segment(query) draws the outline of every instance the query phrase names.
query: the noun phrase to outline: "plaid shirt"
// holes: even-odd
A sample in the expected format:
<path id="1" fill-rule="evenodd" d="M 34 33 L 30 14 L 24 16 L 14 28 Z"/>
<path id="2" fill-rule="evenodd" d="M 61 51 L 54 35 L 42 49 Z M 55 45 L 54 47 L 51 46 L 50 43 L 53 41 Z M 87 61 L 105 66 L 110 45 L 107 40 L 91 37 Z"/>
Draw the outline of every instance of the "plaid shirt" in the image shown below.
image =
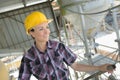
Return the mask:
<path id="1" fill-rule="evenodd" d="M 63 44 L 59 42 L 55 41 L 53 41 L 49 40 L 47 43 L 47 48 L 45 52 L 44 53 L 39 51 L 34 44 L 33 46 L 32 46 L 23 57 L 21 61 L 21 64 L 19 72 L 18 80 L 30 80 L 30 77 L 32 73 L 38 80 L 68 80 L 69 76 L 69 72 L 64 63 L 65 62 L 69 67 L 76 59 L 76 55 L 74 54 L 73 53 L 70 49 Z"/>

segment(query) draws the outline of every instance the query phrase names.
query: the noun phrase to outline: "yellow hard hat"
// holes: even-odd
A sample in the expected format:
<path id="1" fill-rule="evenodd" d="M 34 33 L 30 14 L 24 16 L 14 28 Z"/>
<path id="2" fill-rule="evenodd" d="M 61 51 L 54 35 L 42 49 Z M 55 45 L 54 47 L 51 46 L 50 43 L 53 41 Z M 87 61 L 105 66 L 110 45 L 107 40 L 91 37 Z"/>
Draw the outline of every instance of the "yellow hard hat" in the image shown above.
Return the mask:
<path id="1" fill-rule="evenodd" d="M 44 22 L 48 22 L 48 23 L 52 21 L 52 19 L 47 19 L 45 15 L 41 12 L 37 11 L 35 11 L 33 12 L 27 16 L 24 22 L 24 25 L 27 33 L 28 35 L 28 30 L 29 30 L 38 25 Z"/>

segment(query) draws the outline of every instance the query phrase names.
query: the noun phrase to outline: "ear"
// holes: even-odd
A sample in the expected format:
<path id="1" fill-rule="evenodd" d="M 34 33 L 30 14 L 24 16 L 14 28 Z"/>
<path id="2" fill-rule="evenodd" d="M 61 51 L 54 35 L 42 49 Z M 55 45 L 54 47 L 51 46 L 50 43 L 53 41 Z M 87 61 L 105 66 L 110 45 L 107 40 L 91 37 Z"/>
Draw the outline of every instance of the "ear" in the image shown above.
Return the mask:
<path id="1" fill-rule="evenodd" d="M 29 33 L 33 38 L 35 34 L 34 30 L 33 33 L 31 30 Z"/>

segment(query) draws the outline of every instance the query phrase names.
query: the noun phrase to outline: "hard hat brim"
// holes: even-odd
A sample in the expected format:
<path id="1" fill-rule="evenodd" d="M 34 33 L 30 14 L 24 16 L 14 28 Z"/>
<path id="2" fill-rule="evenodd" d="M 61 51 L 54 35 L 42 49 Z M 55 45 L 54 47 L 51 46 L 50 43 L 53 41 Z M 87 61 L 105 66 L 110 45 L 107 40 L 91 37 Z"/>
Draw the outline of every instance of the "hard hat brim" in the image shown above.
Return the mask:
<path id="1" fill-rule="evenodd" d="M 54 19 L 48 19 L 48 23 L 51 23 L 53 20 Z"/>

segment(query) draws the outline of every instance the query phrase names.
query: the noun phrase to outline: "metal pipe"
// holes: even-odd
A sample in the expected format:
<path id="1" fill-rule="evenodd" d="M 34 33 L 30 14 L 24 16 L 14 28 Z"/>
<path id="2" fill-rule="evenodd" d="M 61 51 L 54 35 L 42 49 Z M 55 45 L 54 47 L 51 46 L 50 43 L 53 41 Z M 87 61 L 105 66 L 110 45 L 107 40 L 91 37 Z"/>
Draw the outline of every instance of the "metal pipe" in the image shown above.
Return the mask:
<path id="1" fill-rule="evenodd" d="M 82 32 L 84 40 L 83 42 L 85 46 L 85 57 L 87 57 L 89 65 L 93 65 L 92 58 L 91 57 L 91 53 L 89 52 L 88 41 L 87 43 L 87 38 L 85 30 L 85 25 L 86 27 L 85 22 L 85 20 L 84 15 L 81 15 L 81 19 L 82 23 L 80 24 L 82 24 L 81 29 L 82 27 Z M 82 8 L 80 5 L 78 7 L 80 12 L 83 13 Z M 92 80 L 99 80 L 97 76 L 96 75 L 93 79 L 92 77 Z"/>
<path id="2" fill-rule="evenodd" d="M 81 15 L 81 20 L 82 18 L 81 22 L 82 20 L 82 27 L 81 25 L 82 31 L 82 32 L 84 40 L 85 50 L 85 55 L 87 56 L 84 56 L 88 58 L 88 60 L 89 64 L 92 65 L 93 63 L 92 62 L 91 55 L 89 51 L 88 45 L 87 38 L 85 30 L 84 26 L 85 28 L 86 24 L 85 26 L 85 20 L 84 15 Z M 83 12 L 81 6 L 78 6 L 80 12 L 82 13 Z"/>
<path id="3" fill-rule="evenodd" d="M 52 12 L 52 13 L 55 23 L 58 34 L 60 42 L 61 40 L 60 33 L 59 29 L 60 31 L 59 27 L 55 14 L 51 4 L 51 2 L 52 1 L 48 0 L 49 5 Z"/>
<path id="4" fill-rule="evenodd" d="M 120 40 L 119 29 L 117 19 L 117 14 L 115 10 L 113 10 L 113 19 L 114 25 L 113 26 L 115 29 L 116 34 L 117 38 L 115 41 L 118 43 L 118 50 L 119 48 L 118 54 L 120 57 Z M 114 5 L 114 0 L 112 0 L 111 6 L 113 7 Z"/>

